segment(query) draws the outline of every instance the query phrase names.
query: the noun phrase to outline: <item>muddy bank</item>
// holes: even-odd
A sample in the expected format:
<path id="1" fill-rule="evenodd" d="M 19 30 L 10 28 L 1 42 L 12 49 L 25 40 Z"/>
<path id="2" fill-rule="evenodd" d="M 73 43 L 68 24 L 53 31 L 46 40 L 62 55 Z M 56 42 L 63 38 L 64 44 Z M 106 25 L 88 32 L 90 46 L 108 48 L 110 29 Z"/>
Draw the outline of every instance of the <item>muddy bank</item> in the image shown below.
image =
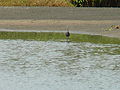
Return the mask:
<path id="1" fill-rule="evenodd" d="M 68 29 L 70 32 L 75 33 L 89 34 L 98 35 L 102 35 L 112 37 L 116 37 L 120 38 L 120 29 L 108 30 L 110 29 L 112 25 L 119 25 L 120 21 L 119 20 L 115 21 L 117 20 L 104 20 L 100 21 L 96 20 L 0 20 L 0 31 L 7 31 L 5 30 L 10 31 L 8 30 L 17 31 L 44 31 L 42 32 L 50 31 L 54 31 L 59 32 L 66 31 Z"/>
<path id="2" fill-rule="evenodd" d="M 111 26 L 114 25 L 120 25 L 120 8 L 75 8 L 71 7 L 67 8 L 63 7 L 0 7 L 0 31 L 7 30 L 29 30 L 35 31 L 33 30 L 42 31 L 66 31 L 67 27 L 71 32 L 78 33 L 92 34 L 103 35 L 112 37 L 116 37 L 120 38 L 120 29 L 117 29 L 111 30 Z"/>
<path id="3" fill-rule="evenodd" d="M 65 7 L 0 7 L 0 20 L 20 20 L 24 19 L 31 20 L 47 20 L 51 19 L 60 20 L 119 20 L 120 18 L 120 8 L 81 8 Z"/>

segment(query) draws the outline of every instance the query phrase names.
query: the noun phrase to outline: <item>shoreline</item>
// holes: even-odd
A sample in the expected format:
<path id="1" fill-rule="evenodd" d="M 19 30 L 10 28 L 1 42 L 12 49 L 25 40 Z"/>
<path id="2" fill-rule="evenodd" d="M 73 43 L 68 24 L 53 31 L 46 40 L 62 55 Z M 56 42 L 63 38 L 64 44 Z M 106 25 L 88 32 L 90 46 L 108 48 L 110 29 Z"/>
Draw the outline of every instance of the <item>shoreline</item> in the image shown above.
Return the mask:
<path id="1" fill-rule="evenodd" d="M 70 32 L 81 34 L 81 33 L 84 34 L 101 35 L 105 36 L 114 37 L 120 38 L 120 29 L 113 29 L 112 31 L 111 27 L 115 25 L 120 25 L 120 19 L 119 21 L 120 15 L 120 8 L 86 8 L 88 7 L 83 8 L 63 7 L 11 7 L 0 7 L 0 29 L 15 30 L 19 30 L 23 31 L 26 30 L 45 31 L 52 31 L 56 32 L 61 31 L 66 31 L 68 28 Z"/>
<path id="2" fill-rule="evenodd" d="M 71 33 L 82 34 L 99 35 L 105 36 L 112 37 L 120 38 L 120 29 L 112 30 L 111 31 L 109 30 L 107 31 L 105 30 L 111 28 L 111 25 L 118 25 L 120 22 L 120 20 L 104 20 L 100 21 L 96 20 L 85 20 L 87 21 L 83 20 L 0 20 L 0 31 L 12 31 L 16 32 L 14 31 L 25 32 L 25 31 L 32 32 L 66 32 L 67 28 Z"/>

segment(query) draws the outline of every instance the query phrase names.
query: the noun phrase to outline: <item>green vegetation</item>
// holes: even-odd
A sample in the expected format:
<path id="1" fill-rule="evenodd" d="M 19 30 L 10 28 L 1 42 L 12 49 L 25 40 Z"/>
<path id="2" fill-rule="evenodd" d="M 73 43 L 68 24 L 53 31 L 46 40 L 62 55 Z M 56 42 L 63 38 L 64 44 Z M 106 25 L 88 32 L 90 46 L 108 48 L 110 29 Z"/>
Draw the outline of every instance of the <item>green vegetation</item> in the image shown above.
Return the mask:
<path id="1" fill-rule="evenodd" d="M 66 38 L 64 33 L 58 33 L 48 32 L 50 33 L 46 32 L 48 33 L 44 32 L 0 32 L 0 39 L 18 39 L 27 40 L 31 40 L 46 41 L 50 40 L 53 41 L 66 41 Z M 94 35 L 78 34 L 71 34 L 70 39 L 71 42 L 86 42 L 95 43 L 110 44 L 120 44 L 120 39 L 118 38 L 105 37 L 105 36 Z"/>
<path id="2" fill-rule="evenodd" d="M 0 0 L 0 6 L 55 6 L 59 7 L 57 6 L 68 7 L 74 6 L 79 7 L 120 7 L 120 1 L 118 0 Z"/>
<path id="3" fill-rule="evenodd" d="M 118 0 L 71 0 L 71 4 L 72 2 L 74 6 L 79 7 L 120 7 L 120 1 Z"/>
<path id="4" fill-rule="evenodd" d="M 73 6 L 71 3 L 66 0 L 0 0 L 0 6 L 61 6 L 68 7 Z"/>

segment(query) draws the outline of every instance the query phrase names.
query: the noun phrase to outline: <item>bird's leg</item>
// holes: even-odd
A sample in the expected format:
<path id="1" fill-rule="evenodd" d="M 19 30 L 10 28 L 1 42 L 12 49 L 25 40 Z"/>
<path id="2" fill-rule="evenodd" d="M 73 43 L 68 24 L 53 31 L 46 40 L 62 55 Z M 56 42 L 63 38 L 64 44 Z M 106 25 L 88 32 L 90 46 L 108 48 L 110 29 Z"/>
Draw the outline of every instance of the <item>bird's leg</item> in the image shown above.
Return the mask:
<path id="1" fill-rule="evenodd" d="M 66 37 L 66 42 L 68 42 L 68 37 Z"/>
<path id="2" fill-rule="evenodd" d="M 65 38 L 67 39 L 67 42 L 69 42 L 69 37 Z"/>

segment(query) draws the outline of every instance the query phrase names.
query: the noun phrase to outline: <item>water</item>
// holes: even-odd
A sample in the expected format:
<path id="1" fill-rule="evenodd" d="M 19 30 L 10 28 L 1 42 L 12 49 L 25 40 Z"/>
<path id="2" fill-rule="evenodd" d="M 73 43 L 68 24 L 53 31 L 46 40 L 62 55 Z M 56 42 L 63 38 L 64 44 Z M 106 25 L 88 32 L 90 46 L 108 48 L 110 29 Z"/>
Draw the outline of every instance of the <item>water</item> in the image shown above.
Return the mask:
<path id="1" fill-rule="evenodd" d="M 0 90 L 120 90 L 120 76 L 119 78 L 120 72 L 120 45 L 114 44 L 102 44 L 82 43 L 72 43 L 60 42 L 46 41 L 48 42 L 40 41 L 34 41 L 14 40 L 0 40 Z"/>

